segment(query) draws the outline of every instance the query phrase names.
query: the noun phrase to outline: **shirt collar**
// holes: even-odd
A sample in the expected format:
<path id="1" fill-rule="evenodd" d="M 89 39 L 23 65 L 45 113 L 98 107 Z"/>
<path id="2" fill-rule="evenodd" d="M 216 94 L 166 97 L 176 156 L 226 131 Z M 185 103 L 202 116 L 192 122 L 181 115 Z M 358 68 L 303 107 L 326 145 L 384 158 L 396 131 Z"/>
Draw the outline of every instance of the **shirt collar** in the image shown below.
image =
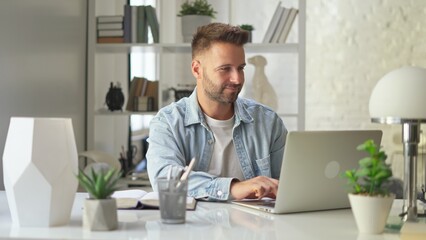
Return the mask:
<path id="1" fill-rule="evenodd" d="M 201 109 L 198 103 L 197 96 L 197 92 L 195 87 L 191 95 L 187 98 L 188 104 L 186 109 L 185 120 L 185 126 L 187 126 L 200 123 L 205 124 L 205 120 Z M 241 121 L 242 122 L 247 123 L 254 121 L 251 115 L 250 115 L 244 102 L 239 96 L 234 104 L 235 125 L 239 125 Z"/>

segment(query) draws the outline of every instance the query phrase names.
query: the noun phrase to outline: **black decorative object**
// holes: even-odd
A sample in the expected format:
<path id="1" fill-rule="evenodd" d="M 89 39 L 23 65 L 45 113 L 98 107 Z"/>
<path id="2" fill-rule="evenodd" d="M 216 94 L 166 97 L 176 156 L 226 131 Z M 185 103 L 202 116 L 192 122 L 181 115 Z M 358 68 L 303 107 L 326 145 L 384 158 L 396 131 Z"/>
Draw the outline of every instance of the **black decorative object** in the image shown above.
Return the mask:
<path id="1" fill-rule="evenodd" d="M 122 111 L 122 108 L 124 104 L 124 95 L 120 86 L 119 81 L 114 87 L 113 81 L 112 83 L 111 81 L 109 90 L 106 96 L 106 106 L 107 104 L 109 110 L 112 111 L 118 110 Z"/>
<path id="2" fill-rule="evenodd" d="M 192 94 L 193 90 L 194 89 L 177 89 L 172 87 L 172 88 L 169 89 L 174 92 L 175 101 L 179 101 L 181 98 L 188 97 Z"/>

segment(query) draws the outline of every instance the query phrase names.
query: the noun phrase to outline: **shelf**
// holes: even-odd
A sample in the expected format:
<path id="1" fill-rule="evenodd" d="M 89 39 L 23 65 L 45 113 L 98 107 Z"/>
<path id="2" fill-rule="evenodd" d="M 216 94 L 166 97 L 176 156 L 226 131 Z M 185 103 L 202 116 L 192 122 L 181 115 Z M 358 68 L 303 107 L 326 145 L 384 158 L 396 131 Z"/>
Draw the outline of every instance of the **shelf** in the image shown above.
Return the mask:
<path id="1" fill-rule="evenodd" d="M 148 53 L 158 53 L 162 52 L 169 53 L 191 53 L 191 47 L 189 43 L 169 44 L 153 44 L 131 43 L 121 44 L 113 43 L 107 44 L 103 43 L 101 44 L 96 44 L 96 51 L 99 53 L 133 53 L 137 52 Z M 245 49 L 247 53 L 297 53 L 299 50 L 299 44 L 295 43 L 275 44 L 267 43 L 269 44 L 257 43 L 249 43 L 245 45 Z"/>
<path id="2" fill-rule="evenodd" d="M 143 112 L 129 111 L 110 111 L 106 109 L 100 109 L 95 112 L 96 117 L 97 116 L 122 116 L 141 115 L 155 115 L 158 113 L 155 111 L 147 111 Z"/>
<path id="3" fill-rule="evenodd" d="M 96 43 L 96 14 L 119 14 L 123 11 L 121 1 L 106 3 L 102 0 L 88 1 L 89 7 L 89 15 L 87 75 L 88 82 L 87 125 L 87 144 L 89 149 L 99 149 L 116 155 L 121 146 L 140 140 L 133 138 L 133 130 L 142 127 L 144 131 L 148 131 L 149 121 L 158 112 L 109 111 L 104 104 L 105 91 L 111 82 L 121 81 L 123 89 L 128 89 L 131 74 L 147 76 L 160 82 L 159 87 L 159 106 L 163 106 L 171 100 L 164 96 L 168 88 L 184 84 L 193 83 L 190 65 L 192 48 L 190 43 L 183 43 L 179 35 L 180 23 L 176 21 L 175 11 L 181 5 L 177 2 L 172 3 L 168 0 L 162 0 L 156 1 L 159 19 L 165 28 L 160 28 L 161 43 Z M 287 2 L 299 8 L 297 31 L 297 38 L 291 39 L 290 43 L 263 43 L 255 38 L 255 43 L 248 43 L 244 45 L 245 52 L 247 59 L 253 55 L 265 55 L 269 62 L 268 69 L 271 83 L 276 84 L 277 91 L 285 91 L 286 95 L 279 98 L 286 98 L 288 91 L 287 87 L 294 87 L 295 94 L 289 95 L 295 102 L 297 96 L 297 110 L 292 108 L 284 110 L 278 109 L 277 114 L 287 121 L 291 129 L 304 129 L 305 67 L 305 16 L 306 0 L 293 0 Z M 212 0 L 222 13 L 217 20 L 223 22 L 237 23 L 247 19 L 254 21 L 268 21 L 260 17 L 272 13 L 268 10 L 276 7 L 279 0 L 274 0 L 275 3 L 262 4 L 262 8 L 257 17 L 252 18 L 252 14 L 250 10 L 257 9 L 258 5 L 253 1 L 228 1 Z M 246 74 L 252 76 L 254 69 L 249 67 Z M 131 64 L 138 66 L 138 70 L 134 72 Z M 137 127 L 130 125 L 132 121 L 138 122 Z M 146 136 L 145 132 L 136 137 Z M 139 120 L 144 122 L 140 124 Z"/>

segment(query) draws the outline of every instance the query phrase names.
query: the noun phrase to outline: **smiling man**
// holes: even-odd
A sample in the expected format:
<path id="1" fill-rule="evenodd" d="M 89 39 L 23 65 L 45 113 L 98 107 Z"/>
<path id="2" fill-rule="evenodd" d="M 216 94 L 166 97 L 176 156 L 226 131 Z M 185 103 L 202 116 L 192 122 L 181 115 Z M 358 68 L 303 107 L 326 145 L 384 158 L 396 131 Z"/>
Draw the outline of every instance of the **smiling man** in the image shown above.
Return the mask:
<path id="1" fill-rule="evenodd" d="M 147 154 L 148 166 L 148 172 L 152 186 L 156 191 L 156 178 L 165 177 L 170 169 L 174 166 L 183 169 L 194 156 L 196 163 L 189 177 L 188 194 L 198 199 L 225 201 L 235 199 L 270 197 L 275 198 L 277 192 L 279 176 L 287 131 L 280 117 L 271 109 L 252 100 L 238 97 L 244 83 L 245 54 L 243 46 L 247 41 L 248 33 L 238 27 L 220 23 L 213 23 L 198 28 L 192 40 L 192 60 L 191 69 L 197 85 L 193 93 L 188 98 L 184 98 L 161 109 L 151 122 L 150 127 L 149 146 Z"/>

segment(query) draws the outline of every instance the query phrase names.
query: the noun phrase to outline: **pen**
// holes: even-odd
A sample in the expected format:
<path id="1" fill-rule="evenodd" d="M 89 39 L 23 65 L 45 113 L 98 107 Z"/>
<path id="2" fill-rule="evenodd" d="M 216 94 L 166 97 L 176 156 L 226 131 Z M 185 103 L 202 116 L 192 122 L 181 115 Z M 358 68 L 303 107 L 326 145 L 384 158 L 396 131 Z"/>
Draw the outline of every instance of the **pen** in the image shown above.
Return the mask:
<path id="1" fill-rule="evenodd" d="M 182 182 L 182 180 L 186 180 L 188 178 L 189 174 L 191 171 L 193 167 L 195 162 L 195 158 L 192 158 L 188 166 L 184 168 L 186 169 L 185 170 L 180 179 Z"/>

